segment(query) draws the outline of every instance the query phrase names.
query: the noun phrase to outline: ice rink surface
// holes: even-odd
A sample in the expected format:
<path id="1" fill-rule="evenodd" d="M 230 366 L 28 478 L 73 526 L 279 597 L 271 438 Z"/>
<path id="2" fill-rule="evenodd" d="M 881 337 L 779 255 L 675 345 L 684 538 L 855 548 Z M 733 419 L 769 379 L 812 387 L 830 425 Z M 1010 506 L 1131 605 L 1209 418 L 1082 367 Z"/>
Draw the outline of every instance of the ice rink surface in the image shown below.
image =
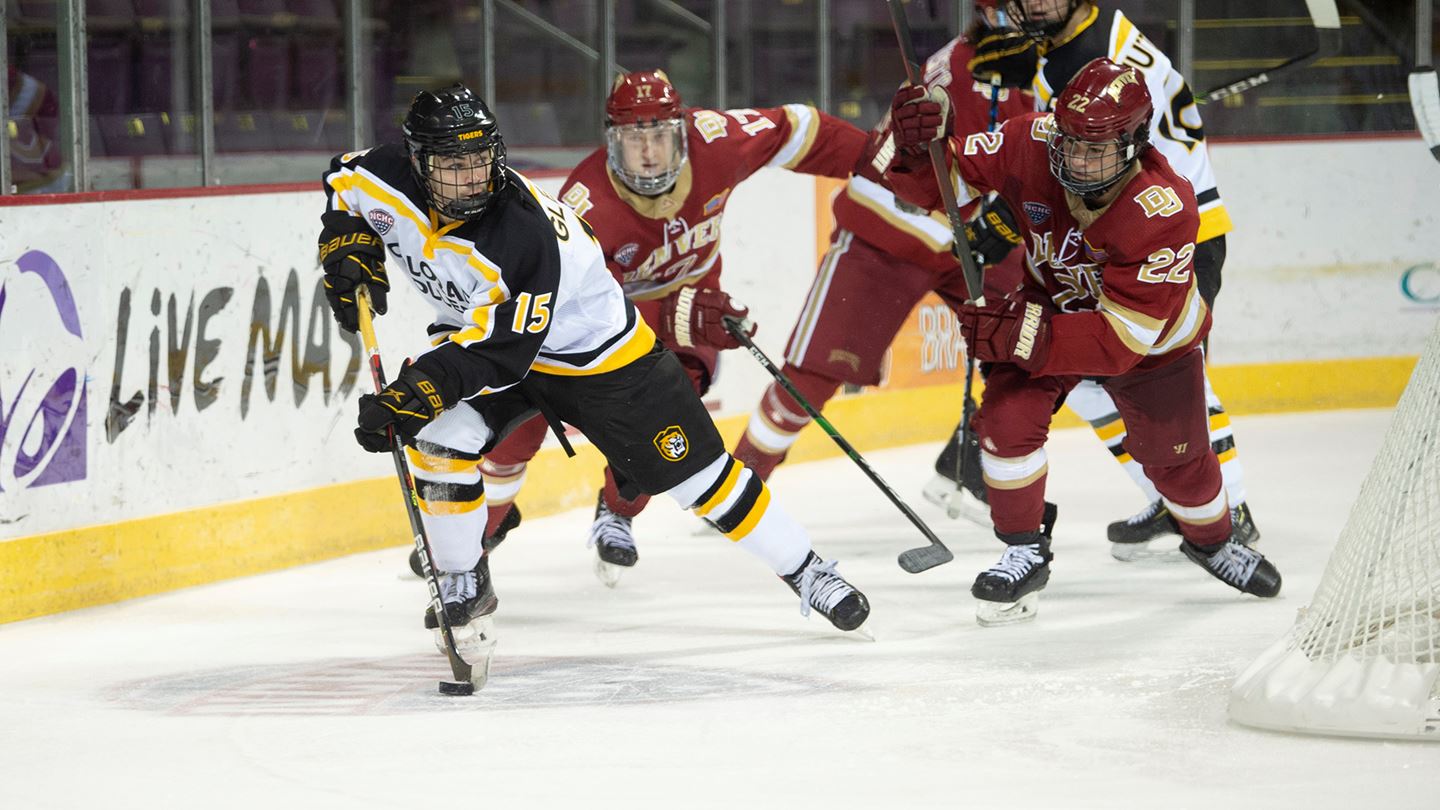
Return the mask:
<path id="1" fill-rule="evenodd" d="M 791 592 L 759 563 L 664 500 L 636 521 L 641 561 L 612 592 L 591 575 L 587 509 L 525 522 L 495 554 L 499 645 L 489 685 L 470 699 L 439 696 L 435 684 L 449 672 L 420 623 L 425 588 L 407 573 L 402 536 L 392 550 L 0 627 L 0 808 L 346 808 L 871 808 L 1440 808 L 1440 745 L 1303 737 L 1249 730 L 1226 722 L 1227 691 L 1234 676 L 1285 630 L 1311 595 L 1390 417 L 1386 410 L 1236 418 L 1236 433 L 1264 549 L 1286 578 L 1282 597 L 1268 602 L 1239 595 L 1184 560 L 1124 564 L 1110 558 L 1104 523 L 1139 509 L 1142 497 L 1088 430 L 1057 431 L 1050 442 L 1050 498 L 1061 504 L 1053 575 L 1033 624 L 987 629 L 975 625 L 969 583 L 999 556 L 1000 544 L 978 528 L 948 519 L 918 496 L 936 447 L 875 452 L 872 463 L 957 552 L 953 563 L 916 576 L 899 570 L 895 554 L 924 539 L 845 458 L 781 468 L 772 482 L 777 500 L 811 528 L 816 547 L 871 599 L 873 642 L 835 632 L 820 616 L 802 620 Z"/>

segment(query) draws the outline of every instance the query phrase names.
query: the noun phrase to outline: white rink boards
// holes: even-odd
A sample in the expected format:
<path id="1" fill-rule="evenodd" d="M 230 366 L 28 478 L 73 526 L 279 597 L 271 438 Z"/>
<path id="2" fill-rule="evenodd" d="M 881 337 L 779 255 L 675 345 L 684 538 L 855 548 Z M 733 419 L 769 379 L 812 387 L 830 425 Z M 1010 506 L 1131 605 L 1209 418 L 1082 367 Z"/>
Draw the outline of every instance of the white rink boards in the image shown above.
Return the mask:
<path id="1" fill-rule="evenodd" d="M 495 555 L 500 645 L 489 686 L 471 699 L 441 698 L 434 689 L 446 666 L 420 625 L 424 586 L 405 577 L 403 537 L 390 550 L 0 627 L 0 808 L 296 807 L 361 809 L 402 807 L 857 808 L 969 807 L 1040 808 L 1434 808 L 1440 791 L 1440 746 L 1288 736 L 1229 725 L 1224 714 L 1232 678 L 1292 623 L 1318 578 L 1390 416 L 1386 410 L 1236 418 L 1236 433 L 1264 549 L 1286 576 L 1283 596 L 1268 603 L 1233 593 L 1188 563 L 1124 564 L 1109 559 L 1103 524 L 1142 504 L 1132 485 L 1087 430 L 1060 431 L 1051 439 L 1051 499 L 1061 503 L 1053 577 L 1033 624 L 985 630 L 975 625 L 968 583 L 1000 550 L 983 532 L 947 520 L 917 496 L 936 448 L 927 446 L 873 453 L 872 463 L 957 552 L 955 562 L 917 577 L 901 572 L 893 558 L 922 539 L 847 460 L 781 467 L 773 491 L 874 602 L 874 643 L 840 636 L 819 619 L 801 620 L 795 599 L 756 562 L 715 535 L 695 535 L 691 519 L 661 501 L 637 521 L 641 563 L 611 592 L 593 578 L 583 540 L 590 516 L 583 509 L 525 523 Z"/>

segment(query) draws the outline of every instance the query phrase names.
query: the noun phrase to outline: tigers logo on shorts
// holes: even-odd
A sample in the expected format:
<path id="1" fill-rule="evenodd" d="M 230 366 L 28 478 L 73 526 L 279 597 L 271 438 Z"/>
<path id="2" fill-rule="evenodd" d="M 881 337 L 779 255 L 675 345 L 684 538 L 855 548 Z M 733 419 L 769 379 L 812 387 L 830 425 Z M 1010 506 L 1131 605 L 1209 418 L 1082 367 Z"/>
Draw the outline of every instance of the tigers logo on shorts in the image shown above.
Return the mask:
<path id="1" fill-rule="evenodd" d="M 667 427 L 655 436 L 653 443 L 662 456 L 668 461 L 677 462 L 686 457 L 689 449 L 688 440 L 682 429 L 678 426 L 673 425 Z"/>

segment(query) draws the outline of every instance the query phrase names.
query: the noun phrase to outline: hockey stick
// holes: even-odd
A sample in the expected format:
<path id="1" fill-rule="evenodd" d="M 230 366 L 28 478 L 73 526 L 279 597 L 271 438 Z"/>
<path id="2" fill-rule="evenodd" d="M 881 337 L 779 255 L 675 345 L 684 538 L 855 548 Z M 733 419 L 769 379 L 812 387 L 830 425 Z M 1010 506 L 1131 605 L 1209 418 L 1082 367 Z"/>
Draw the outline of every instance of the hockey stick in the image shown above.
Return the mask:
<path id="1" fill-rule="evenodd" d="M 755 357 L 758 361 L 786 391 L 888 498 L 921 532 L 931 543 L 927 546 L 908 550 L 899 554 L 898 563 L 907 572 L 915 574 L 951 561 L 954 555 L 923 521 L 872 468 L 852 445 L 814 408 L 775 364 L 751 339 L 747 333 L 748 322 L 727 316 L 722 320 L 730 334 Z"/>
<path id="2" fill-rule="evenodd" d="M 967 344 L 966 351 L 965 379 L 962 409 L 962 418 L 959 428 L 958 440 L 960 451 L 957 455 L 955 468 L 956 476 L 956 497 L 960 499 L 964 484 L 964 477 L 966 469 L 966 447 L 972 419 L 977 407 L 973 397 L 973 380 L 975 369 L 974 353 Z M 1000 76 L 997 72 L 991 79 L 988 132 L 993 132 L 998 128 Z"/>
<path id="3" fill-rule="evenodd" d="M 946 158 L 948 137 L 931 141 L 928 146 L 929 159 L 937 181 L 943 204 L 953 235 L 953 251 L 961 265 L 970 300 L 979 304 L 984 305 L 981 273 L 975 262 L 964 228 L 954 188 L 951 183 Z M 914 48 L 913 41 L 901 0 L 886 0 L 909 83 L 914 86 L 923 87 L 923 78 Z"/>
<path id="4" fill-rule="evenodd" d="M 1284 62 L 1277 66 L 1201 93 L 1197 99 L 1200 104 L 1210 103 L 1269 82 L 1275 73 L 1305 66 L 1319 59 L 1338 54 L 1341 44 L 1341 24 L 1335 0 L 1305 0 L 1317 35 L 1317 43 L 1314 49 Z"/>
<path id="5" fill-rule="evenodd" d="M 1409 91 L 1417 127 L 1431 153 L 1436 159 L 1440 161 L 1440 85 L 1435 68 L 1430 66 L 1419 66 L 1409 77 Z"/>
<path id="6" fill-rule="evenodd" d="M 472 678 L 472 666 L 460 657 L 442 600 L 437 575 L 431 562 L 432 558 L 430 544 L 422 523 L 416 491 L 405 460 L 402 446 L 391 428 L 389 434 L 392 446 L 392 455 L 410 523 L 414 541 L 428 585 L 433 610 L 442 633 L 445 649 L 455 682 L 440 682 L 440 691 L 445 694 L 472 694 L 474 689 Z M 382 392 L 386 384 L 385 375 L 373 326 L 368 288 L 362 284 L 356 290 L 359 329 L 365 351 L 369 359 L 373 382 L 377 394 Z"/>

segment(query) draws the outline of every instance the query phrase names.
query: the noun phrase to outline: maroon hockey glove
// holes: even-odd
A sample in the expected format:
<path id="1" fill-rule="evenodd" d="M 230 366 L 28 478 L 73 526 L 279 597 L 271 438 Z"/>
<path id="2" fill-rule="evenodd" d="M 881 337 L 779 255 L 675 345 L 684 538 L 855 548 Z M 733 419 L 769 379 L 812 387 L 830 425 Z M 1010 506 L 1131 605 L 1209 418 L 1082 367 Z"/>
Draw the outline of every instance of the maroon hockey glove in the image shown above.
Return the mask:
<path id="1" fill-rule="evenodd" d="M 741 345 L 726 327 L 723 318 L 728 317 L 747 322 L 749 309 L 720 290 L 687 286 L 662 301 L 657 334 L 663 344 L 671 348 L 689 348 L 699 346 L 707 346 L 722 350 L 737 348 Z M 750 322 L 747 335 L 754 336 L 757 326 Z"/>
<path id="2" fill-rule="evenodd" d="M 405 444 L 413 443 L 414 436 L 448 406 L 434 381 L 413 365 L 407 365 L 394 380 L 378 394 L 367 394 L 360 397 L 358 420 L 355 436 L 360 445 L 369 452 L 386 452 L 393 448 L 388 430 L 392 428 Z"/>
<path id="3" fill-rule="evenodd" d="M 931 141 L 944 137 L 949 131 L 949 110 L 948 97 L 942 89 L 934 88 L 927 92 L 925 88 L 907 85 L 898 90 L 892 101 L 891 110 L 891 128 L 896 138 L 896 150 L 905 155 L 920 156 L 925 154 Z"/>
<path id="4" fill-rule="evenodd" d="M 372 308 L 378 316 L 387 312 L 387 294 L 390 286 L 384 265 L 385 251 L 383 244 L 361 218 L 339 211 L 329 211 L 322 216 L 323 229 L 319 238 L 319 260 L 324 269 L 323 283 L 327 300 L 336 320 L 343 329 L 352 333 L 358 330 L 358 315 L 354 289 L 360 284 L 366 284 L 370 293 Z"/>
<path id="5" fill-rule="evenodd" d="M 963 336 L 969 349 L 979 361 L 1013 363 L 1032 373 L 1043 367 L 1050 349 L 1049 320 L 1054 310 L 1040 302 L 1023 298 L 1006 298 L 981 306 L 970 304 L 962 305 L 957 312 Z"/>

